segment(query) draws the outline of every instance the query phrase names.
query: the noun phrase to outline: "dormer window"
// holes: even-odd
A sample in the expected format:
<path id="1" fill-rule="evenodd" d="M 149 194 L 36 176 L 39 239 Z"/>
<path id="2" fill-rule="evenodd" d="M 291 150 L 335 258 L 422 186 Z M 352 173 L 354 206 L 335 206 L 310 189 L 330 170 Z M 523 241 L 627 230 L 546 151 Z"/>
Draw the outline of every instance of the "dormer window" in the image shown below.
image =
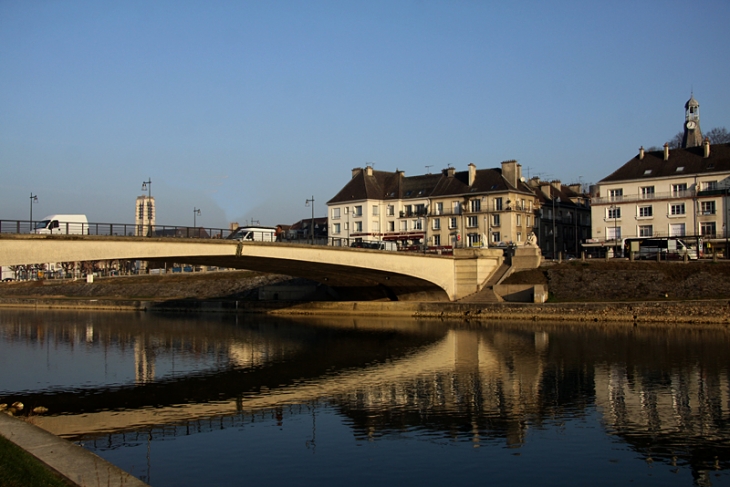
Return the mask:
<path id="1" fill-rule="evenodd" d="M 644 175 L 650 175 L 652 172 L 652 170 L 650 169 L 648 169 L 644 171 Z"/>
<path id="2" fill-rule="evenodd" d="M 676 172 L 682 172 L 684 171 L 684 167 L 683 166 L 679 166 L 678 168 L 677 166 Z"/>

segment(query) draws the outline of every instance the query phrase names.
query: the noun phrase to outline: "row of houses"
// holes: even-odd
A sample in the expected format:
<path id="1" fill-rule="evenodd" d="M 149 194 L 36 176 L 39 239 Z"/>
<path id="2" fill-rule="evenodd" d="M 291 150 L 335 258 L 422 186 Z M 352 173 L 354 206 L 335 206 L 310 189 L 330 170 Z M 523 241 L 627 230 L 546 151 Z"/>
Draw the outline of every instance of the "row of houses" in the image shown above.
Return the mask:
<path id="1" fill-rule="evenodd" d="M 319 223 L 333 245 L 348 245 L 357 240 L 392 240 L 398 243 L 399 248 L 441 251 L 456 247 L 519 246 L 536 240 L 545 257 L 578 255 L 581 251 L 617 247 L 628 237 L 701 237 L 706 251 L 727 242 L 730 217 L 730 144 L 711 144 L 710 140 L 702 138 L 699 126 L 699 104 L 692 96 L 685 106 L 684 136 L 681 148 L 645 151 L 642 147 L 637 155 L 586 191 L 578 184 L 565 185 L 558 181 L 542 181 L 538 178 L 524 179 L 520 164 L 513 160 L 503 162 L 497 168 L 481 169 L 470 163 L 462 172 L 450 166 L 435 174 L 408 176 L 402 171 L 378 171 L 370 166 L 352 169 L 351 178 L 327 204 L 327 220 Z"/>

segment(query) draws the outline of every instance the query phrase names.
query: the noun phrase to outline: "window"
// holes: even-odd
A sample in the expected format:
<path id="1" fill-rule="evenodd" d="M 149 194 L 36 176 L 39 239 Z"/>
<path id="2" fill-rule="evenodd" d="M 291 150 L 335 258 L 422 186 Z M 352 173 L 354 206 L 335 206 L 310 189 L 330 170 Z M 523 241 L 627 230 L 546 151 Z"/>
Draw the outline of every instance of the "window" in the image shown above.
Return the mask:
<path id="1" fill-rule="evenodd" d="M 668 236 L 684 236 L 685 234 L 685 225 L 684 223 L 681 223 L 677 224 L 670 224 L 670 235 Z"/>
<path id="2" fill-rule="evenodd" d="M 387 223 L 387 227 L 389 232 L 394 232 L 395 230 L 395 222 L 393 221 L 388 221 Z"/>
<path id="3" fill-rule="evenodd" d="M 433 245 L 436 246 L 440 246 L 441 244 L 440 235 L 435 235 L 431 238 L 433 238 Z"/>
<path id="4" fill-rule="evenodd" d="M 333 208 L 332 211 L 332 218 L 335 219 L 339 219 L 340 217 L 340 208 Z"/>
<path id="5" fill-rule="evenodd" d="M 449 229 L 455 229 L 457 226 L 457 219 L 454 217 L 450 218 L 449 219 Z"/>
<path id="6" fill-rule="evenodd" d="M 473 247 L 480 246 L 481 239 L 479 234 L 475 233 L 471 233 L 467 235 L 467 239 L 468 245 L 469 247 Z"/>
<path id="7" fill-rule="evenodd" d="M 708 191 L 714 191 L 718 189 L 717 186 L 717 181 L 707 181 L 702 183 L 703 190 Z"/>
<path id="8" fill-rule="evenodd" d="M 670 205 L 670 214 L 674 216 L 680 215 L 684 215 L 685 213 L 685 203 L 681 203 L 679 204 L 674 204 Z"/>
<path id="9" fill-rule="evenodd" d="M 624 189 L 621 188 L 617 189 L 613 189 L 609 190 L 609 197 L 610 201 L 619 201 L 622 199 L 623 195 L 623 190 Z"/>
<path id="10" fill-rule="evenodd" d="M 470 202 L 472 212 L 479 212 L 481 208 L 481 201 L 478 199 L 472 199 Z"/>
<path id="11" fill-rule="evenodd" d="M 704 215 L 712 215 L 716 213 L 716 206 L 715 201 L 705 201 L 701 202 L 701 213 Z"/>
<path id="12" fill-rule="evenodd" d="M 642 237 L 649 237 L 653 236 L 653 226 L 651 225 L 643 225 L 639 226 L 639 236 Z"/>
<path id="13" fill-rule="evenodd" d="M 407 225 L 408 224 L 407 220 L 404 220 L 400 221 L 400 231 L 404 232 L 408 230 Z"/>
<path id="14" fill-rule="evenodd" d="M 350 223 L 346 222 L 344 227 L 345 231 L 349 231 L 349 224 Z"/>
<path id="15" fill-rule="evenodd" d="M 641 206 L 643 207 L 639 207 L 639 217 L 642 218 L 648 218 L 653 216 L 653 207 L 651 206 Z"/>
<path id="16" fill-rule="evenodd" d="M 461 206 L 459 201 L 452 201 L 452 213 L 455 214 L 459 214 Z"/>
<path id="17" fill-rule="evenodd" d="M 472 228 L 474 228 L 478 226 L 478 217 L 474 216 L 469 216 L 467 219 L 467 227 Z"/>
<path id="18" fill-rule="evenodd" d="M 619 207 L 610 207 L 608 208 L 607 209 L 607 219 L 617 219 L 621 218 L 621 208 Z"/>
<path id="19" fill-rule="evenodd" d="M 672 193 L 673 197 L 684 196 L 684 194 L 687 190 L 687 185 L 686 183 L 682 183 L 680 184 L 673 184 L 672 187 Z"/>
<path id="20" fill-rule="evenodd" d="M 495 209 L 496 211 L 500 211 L 503 209 L 503 205 L 502 198 L 500 197 L 496 198 L 495 197 L 494 203 L 495 201 Z"/>
<path id="21" fill-rule="evenodd" d="M 654 198 L 655 192 L 655 187 L 653 186 L 645 186 L 647 187 L 642 187 L 640 188 L 641 196 L 642 199 L 649 199 Z"/>
<path id="22" fill-rule="evenodd" d="M 338 223 L 334 224 L 333 225 L 333 232 L 334 234 L 338 234 L 340 233 L 341 225 Z"/>
<path id="23" fill-rule="evenodd" d="M 372 216 L 378 216 L 379 214 L 379 205 L 373 205 L 372 208 Z"/>
<path id="24" fill-rule="evenodd" d="M 496 214 L 492 215 L 492 226 L 498 227 L 499 225 L 500 227 L 500 216 L 499 214 Z"/>
<path id="25" fill-rule="evenodd" d="M 501 239 L 500 232 L 492 232 L 491 234 L 491 238 L 493 243 L 497 243 L 501 241 Z"/>
<path id="26" fill-rule="evenodd" d="M 355 229 L 354 227 L 355 232 L 362 232 L 362 222 L 359 221 L 354 223 L 355 227 Z"/>
<path id="27" fill-rule="evenodd" d="M 432 228 L 435 230 L 440 230 L 441 228 L 440 222 L 440 218 L 435 218 L 432 223 Z"/>
<path id="28" fill-rule="evenodd" d="M 386 216 L 394 216 L 394 205 L 388 205 L 386 208 Z"/>
<path id="29" fill-rule="evenodd" d="M 515 241 L 520 242 L 522 241 L 522 234 L 521 232 L 517 232 L 517 240 Z"/>
<path id="30" fill-rule="evenodd" d="M 443 203 L 441 202 L 435 204 L 435 213 L 436 215 L 440 215 L 443 214 Z"/>
<path id="31" fill-rule="evenodd" d="M 422 230 L 422 221 L 419 219 L 415 220 L 413 220 L 412 228 L 416 230 Z"/>
<path id="32" fill-rule="evenodd" d="M 700 231 L 702 236 L 715 236 L 716 232 L 716 223 L 714 222 L 702 222 L 700 225 Z"/>
<path id="33" fill-rule="evenodd" d="M 371 225 L 372 231 L 377 232 L 381 231 L 380 230 L 379 225 L 379 221 L 374 220 L 374 221 L 371 222 Z"/>
<path id="34" fill-rule="evenodd" d="M 521 215 L 517 214 L 519 215 L 516 215 L 516 224 L 517 226 L 521 226 Z"/>
<path id="35" fill-rule="evenodd" d="M 526 227 L 530 227 L 531 225 L 531 216 L 527 215 L 529 216 L 526 216 Z"/>
<path id="36" fill-rule="evenodd" d="M 621 238 L 621 227 L 607 227 L 606 232 L 607 238 L 610 240 L 617 240 Z"/>
<path id="37" fill-rule="evenodd" d="M 361 217 L 362 215 L 362 206 L 358 205 L 359 206 L 355 206 L 353 210 L 353 216 L 356 217 Z"/>
<path id="38" fill-rule="evenodd" d="M 417 216 L 425 215 L 426 213 L 426 211 L 425 204 L 419 204 L 415 205 L 415 211 Z"/>

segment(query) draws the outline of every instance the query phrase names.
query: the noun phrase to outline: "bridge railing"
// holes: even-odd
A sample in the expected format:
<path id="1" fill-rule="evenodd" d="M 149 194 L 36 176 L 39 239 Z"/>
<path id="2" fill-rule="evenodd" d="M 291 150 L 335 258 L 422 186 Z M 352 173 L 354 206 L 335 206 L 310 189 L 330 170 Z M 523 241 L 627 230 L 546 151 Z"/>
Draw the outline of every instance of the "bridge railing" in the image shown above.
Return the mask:
<path id="1" fill-rule="evenodd" d="M 75 234 L 107 236 L 139 236 L 185 238 L 215 238 L 219 239 L 228 237 L 232 232 L 228 229 L 201 227 L 195 227 L 160 225 L 143 225 L 112 223 L 82 223 L 60 222 L 57 228 L 43 230 L 42 233 L 58 235 Z M 0 233 L 25 234 L 33 233 L 34 229 L 39 222 L 26 220 L 0 220 Z"/>
<path id="2" fill-rule="evenodd" d="M 44 230 L 44 234 L 61 235 L 67 235 L 71 234 L 84 235 L 126 237 L 185 238 L 214 239 L 224 239 L 237 237 L 230 229 L 160 225 L 146 225 L 111 223 L 73 223 L 59 222 L 59 226 L 51 230 Z M 288 237 L 284 234 L 275 236 L 269 231 L 260 231 L 253 230 L 245 232 L 246 240 L 292 244 L 356 248 L 391 250 L 427 253 L 445 255 L 450 255 L 453 251 L 452 246 L 429 246 L 425 248 L 421 245 L 398 246 L 393 240 L 389 245 L 374 245 L 382 242 L 359 238 L 316 236 L 312 240 L 311 236 L 301 235 Z M 38 221 L 20 220 L 0 220 L 0 234 L 31 234 Z"/>

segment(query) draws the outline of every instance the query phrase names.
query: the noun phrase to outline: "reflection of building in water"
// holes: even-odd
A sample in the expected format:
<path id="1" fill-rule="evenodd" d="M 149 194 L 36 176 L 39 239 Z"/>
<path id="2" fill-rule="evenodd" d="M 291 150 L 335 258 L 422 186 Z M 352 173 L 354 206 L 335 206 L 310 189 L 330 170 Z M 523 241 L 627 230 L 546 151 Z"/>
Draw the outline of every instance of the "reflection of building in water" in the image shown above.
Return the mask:
<path id="1" fill-rule="evenodd" d="M 727 442 L 730 432 L 730 382 L 727 370 L 710 370 L 697 364 L 672 369 L 666 376 L 658 377 L 654 368 L 619 364 L 606 364 L 595 369 L 595 385 L 596 403 L 610 429 L 645 455 L 648 460 L 661 460 L 676 466 L 680 457 L 679 463 L 688 462 L 692 468 L 696 485 L 711 485 L 708 475 L 710 471 L 730 466 L 730 446 Z"/>
<path id="2" fill-rule="evenodd" d="M 134 346 L 135 383 L 146 383 L 154 381 L 155 377 L 155 359 L 154 352 L 146 345 L 144 336 L 138 336 L 135 341 Z"/>
<path id="3" fill-rule="evenodd" d="M 483 436 L 504 436 L 509 445 L 518 446 L 523 442 L 527 422 L 523 418 L 539 413 L 541 401 L 540 387 L 543 374 L 543 361 L 536 351 L 536 344 L 545 342 L 547 336 L 543 334 L 538 338 L 527 334 L 491 333 L 451 330 L 442 342 L 428 350 L 385 366 L 376 371 L 371 369 L 351 389 L 335 395 L 334 401 L 348 413 L 366 410 L 368 414 L 356 414 L 362 435 L 373 436 L 416 423 L 431 428 L 447 431 L 450 436 L 466 436 L 478 443 Z M 471 430 L 464 431 L 464 424 L 471 424 Z M 414 421 L 413 413 L 420 415 L 420 421 Z"/>

